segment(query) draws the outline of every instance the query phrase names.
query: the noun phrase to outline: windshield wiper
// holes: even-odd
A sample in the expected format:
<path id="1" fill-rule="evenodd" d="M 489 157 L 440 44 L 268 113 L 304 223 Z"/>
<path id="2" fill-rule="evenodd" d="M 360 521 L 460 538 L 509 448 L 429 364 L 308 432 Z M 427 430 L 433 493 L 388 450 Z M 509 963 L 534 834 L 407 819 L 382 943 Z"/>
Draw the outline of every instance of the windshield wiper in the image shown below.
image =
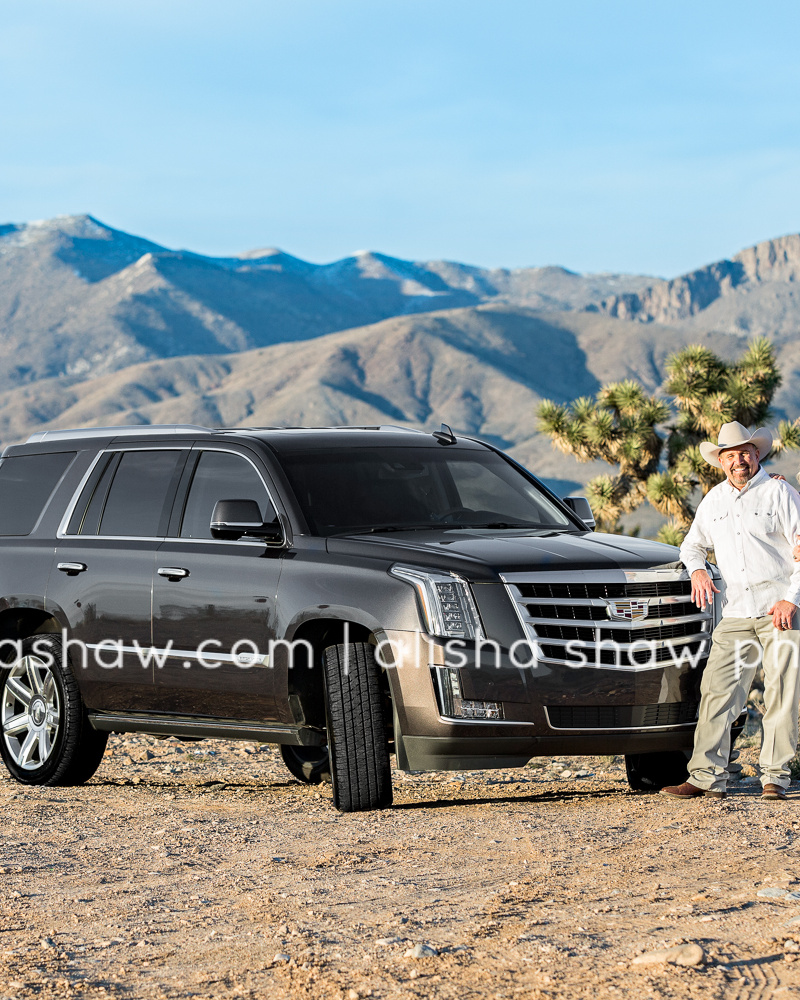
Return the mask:
<path id="1" fill-rule="evenodd" d="M 545 526 L 521 522 L 508 522 L 499 521 L 479 524 L 470 524 L 458 525 L 462 527 L 486 529 L 502 529 L 525 528 L 536 528 L 540 529 Z"/>
<path id="2" fill-rule="evenodd" d="M 423 530 L 439 530 L 443 531 L 477 529 L 496 529 L 500 530 L 525 528 L 549 531 L 556 530 L 552 527 L 526 523 L 499 521 L 479 524 L 455 522 L 450 523 L 444 522 L 403 525 L 382 525 L 339 532 L 336 535 L 349 535 L 375 533 L 382 533 Z"/>
<path id="3" fill-rule="evenodd" d="M 424 523 L 422 524 L 398 525 L 382 525 L 365 528 L 354 529 L 337 532 L 337 536 L 373 533 L 383 533 L 404 531 L 427 530 L 441 530 L 442 528 L 453 527 L 450 525 Z"/>

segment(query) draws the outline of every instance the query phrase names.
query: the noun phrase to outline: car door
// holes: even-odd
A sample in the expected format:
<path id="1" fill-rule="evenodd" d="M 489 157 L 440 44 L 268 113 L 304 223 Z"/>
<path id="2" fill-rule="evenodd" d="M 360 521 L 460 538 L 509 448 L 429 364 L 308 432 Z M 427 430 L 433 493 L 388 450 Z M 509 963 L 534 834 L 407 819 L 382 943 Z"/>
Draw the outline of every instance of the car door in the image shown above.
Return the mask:
<path id="1" fill-rule="evenodd" d="M 189 451 L 185 448 L 144 447 L 109 451 L 101 453 L 60 536 L 48 587 L 48 603 L 58 605 L 69 622 L 72 661 L 78 670 L 83 697 L 90 709 L 125 712 L 151 711 L 155 705 L 153 667 L 150 659 L 151 633 L 151 594 L 156 552 L 165 535 L 172 504 Z"/>
<path id="2" fill-rule="evenodd" d="M 198 446 L 187 465 L 168 537 L 159 547 L 153 585 L 153 641 L 160 664 L 155 668 L 160 711 L 184 715 L 243 720 L 277 720 L 270 648 L 276 629 L 276 596 L 284 549 L 245 536 L 233 542 L 212 538 L 210 524 L 215 505 L 221 499 L 255 499 L 266 522 L 278 518 L 262 469 L 257 468 L 255 457 L 233 448 Z"/>

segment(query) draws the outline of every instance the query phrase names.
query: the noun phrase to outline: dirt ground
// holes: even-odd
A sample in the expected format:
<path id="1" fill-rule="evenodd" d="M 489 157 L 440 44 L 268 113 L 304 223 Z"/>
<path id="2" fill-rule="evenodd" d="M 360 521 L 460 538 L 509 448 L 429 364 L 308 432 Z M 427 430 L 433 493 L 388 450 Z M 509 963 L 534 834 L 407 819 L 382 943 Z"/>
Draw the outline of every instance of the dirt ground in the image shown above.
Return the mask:
<path id="1" fill-rule="evenodd" d="M 76 789 L 27 788 L 0 777 L 0 843 L 0 998 L 109 997 L 395 998 L 800 997 L 800 900 L 774 890 L 800 890 L 800 790 L 786 803 L 762 802 L 753 779 L 737 782 L 727 800 L 681 802 L 627 791 L 621 758 L 544 759 L 517 771 L 395 775 L 396 806 L 382 813 L 341 816 L 332 809 L 329 786 L 305 787 L 289 776 L 275 747 L 217 742 L 191 743 L 113 736 L 102 766 L 91 783 Z M 683 942 L 697 942 L 706 956 L 698 966 L 633 963 L 636 955 Z M 752 773 L 753 749 L 743 751 L 744 774 Z"/>

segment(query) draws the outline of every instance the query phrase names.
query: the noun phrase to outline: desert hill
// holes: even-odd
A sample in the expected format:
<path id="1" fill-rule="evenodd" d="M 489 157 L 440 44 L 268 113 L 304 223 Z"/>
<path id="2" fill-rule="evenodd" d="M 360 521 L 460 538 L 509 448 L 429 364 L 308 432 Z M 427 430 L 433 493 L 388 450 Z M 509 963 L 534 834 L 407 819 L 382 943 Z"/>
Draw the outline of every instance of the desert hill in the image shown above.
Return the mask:
<path id="1" fill-rule="evenodd" d="M 554 452 L 534 428 L 535 405 L 545 396 L 566 400 L 580 394 L 592 394 L 609 378 L 633 376 L 655 390 L 662 380 L 664 359 L 674 348 L 699 338 L 696 334 L 652 324 L 645 327 L 589 312 L 552 313 L 492 303 L 484 305 L 401 317 L 299 343 L 285 343 L 233 354 L 189 356 L 148 362 L 87 380 L 45 379 L 7 391 L 0 400 L 0 440 L 20 440 L 33 428 L 93 425 L 180 422 L 230 426 L 362 424 L 392 423 L 436 429 L 442 421 L 502 446 L 547 479 L 576 485 L 596 471 Z M 718 334 L 699 337 L 714 350 L 732 356 L 746 344 L 745 338 Z"/>
<path id="2" fill-rule="evenodd" d="M 733 256 L 669 281 L 659 281 L 644 290 L 615 294 L 601 304 L 601 310 L 611 316 L 645 323 L 686 324 L 689 328 L 782 338 L 795 336 L 800 328 L 800 296 L 797 283 L 800 278 L 800 235 L 795 234 L 760 243 Z"/>
<path id="3" fill-rule="evenodd" d="M 311 264 L 277 250 L 255 250 L 233 258 L 213 258 L 169 249 L 103 225 L 86 215 L 0 229 L 0 443 L 5 445 L 46 427 L 182 421 L 212 425 L 392 423 L 434 428 L 443 422 L 501 445 L 561 489 L 573 489 L 603 467 L 581 465 L 557 453 L 534 429 L 535 406 L 545 396 L 563 401 L 594 392 L 606 381 L 633 376 L 654 392 L 662 382 L 666 355 L 685 344 L 700 341 L 727 358 L 739 354 L 752 334 L 764 332 L 775 339 L 785 380 L 775 399 L 776 418 L 800 415 L 800 301 L 796 296 L 800 262 L 800 235 L 773 240 L 671 281 L 626 275 L 579 275 L 557 267 L 489 270 L 452 262 L 417 263 L 365 252 L 328 265 Z"/>

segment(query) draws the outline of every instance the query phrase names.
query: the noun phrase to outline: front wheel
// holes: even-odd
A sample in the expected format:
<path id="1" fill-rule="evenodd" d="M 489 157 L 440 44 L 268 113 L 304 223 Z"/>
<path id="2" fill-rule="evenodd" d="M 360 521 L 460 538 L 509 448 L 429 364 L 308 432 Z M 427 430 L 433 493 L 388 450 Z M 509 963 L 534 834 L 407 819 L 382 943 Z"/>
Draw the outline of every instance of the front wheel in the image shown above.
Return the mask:
<path id="1" fill-rule="evenodd" d="M 48 635 L 28 637 L 21 643 L 20 656 L 0 670 L 0 754 L 11 776 L 21 783 L 35 785 L 73 785 L 82 783 L 93 775 L 100 763 L 106 747 L 107 734 L 95 731 L 91 726 L 73 673 L 65 658 L 61 637 Z"/>
<path id="2" fill-rule="evenodd" d="M 328 647 L 324 652 L 324 667 L 327 701 L 328 741 L 334 802 L 335 807 L 342 812 L 368 811 L 388 807 L 392 802 L 392 788 L 386 725 L 379 671 L 372 646 L 365 643 L 352 643 Z"/>
<path id="3" fill-rule="evenodd" d="M 654 753 L 631 754 L 625 755 L 627 778 L 630 788 L 635 791 L 644 791 L 655 792 L 669 785 L 679 785 L 688 779 L 687 756 L 683 751 L 665 751 Z"/>

